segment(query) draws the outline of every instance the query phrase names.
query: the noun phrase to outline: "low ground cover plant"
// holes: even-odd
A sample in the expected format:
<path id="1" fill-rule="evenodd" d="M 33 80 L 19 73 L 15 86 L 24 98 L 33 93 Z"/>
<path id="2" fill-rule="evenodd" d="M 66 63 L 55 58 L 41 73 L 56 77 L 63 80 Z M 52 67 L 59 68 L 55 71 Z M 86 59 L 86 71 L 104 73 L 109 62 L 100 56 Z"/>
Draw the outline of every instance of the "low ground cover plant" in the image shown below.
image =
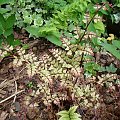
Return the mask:
<path id="1" fill-rule="evenodd" d="M 1 0 L 0 3 L 1 8 L 0 9 L 0 62 L 3 61 L 6 56 L 11 56 L 12 58 L 11 63 L 14 71 L 24 72 L 23 78 L 27 76 L 30 81 L 26 84 L 25 82 L 27 90 L 32 90 L 32 93 L 28 94 L 23 98 L 29 100 L 23 103 L 29 106 L 32 98 L 39 98 L 46 107 L 48 111 L 50 107 L 52 112 L 53 108 L 53 105 L 55 105 L 59 108 L 55 115 L 52 119 L 67 120 L 81 120 L 84 118 L 84 114 L 78 112 L 77 106 L 82 109 L 89 110 L 93 110 L 97 111 L 100 107 L 100 103 L 102 102 L 100 93 L 101 92 L 97 89 L 106 86 L 107 90 L 111 87 L 112 91 L 116 88 L 110 86 L 119 85 L 119 79 L 116 74 L 119 68 L 117 67 L 118 63 L 113 61 L 120 61 L 120 43 L 119 39 L 117 35 L 109 32 L 106 28 L 107 28 L 106 18 L 111 20 L 115 23 L 119 23 L 119 12 L 115 13 L 112 12 L 113 7 L 116 11 L 120 4 L 118 0 L 115 1 L 113 6 L 109 1 L 105 0 L 48 0 L 5 0 Z M 49 42 L 47 48 L 42 49 L 43 45 L 39 45 L 39 42 L 37 40 L 37 48 L 33 46 L 29 45 L 25 45 L 19 40 L 14 40 L 14 33 L 15 27 L 26 30 L 29 34 L 29 38 L 33 38 L 33 42 L 37 39 L 51 42 L 54 46 L 50 47 Z M 69 103 L 68 108 L 62 107 L 61 103 L 63 103 L 66 101 Z M 112 58 L 112 60 L 107 62 L 106 61 L 105 57 Z M 39 102 L 37 100 L 36 106 L 39 106 Z M 37 85 L 33 80 L 33 79 L 37 81 Z"/>

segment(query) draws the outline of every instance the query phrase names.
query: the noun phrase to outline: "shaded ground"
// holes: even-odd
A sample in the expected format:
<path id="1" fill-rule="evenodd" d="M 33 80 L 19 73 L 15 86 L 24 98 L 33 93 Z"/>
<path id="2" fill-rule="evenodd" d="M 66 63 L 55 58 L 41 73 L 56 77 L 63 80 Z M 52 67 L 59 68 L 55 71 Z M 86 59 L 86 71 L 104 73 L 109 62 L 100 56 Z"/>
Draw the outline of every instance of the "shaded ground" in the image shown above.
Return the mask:
<path id="1" fill-rule="evenodd" d="M 56 116 L 56 113 L 64 109 L 69 109 L 71 105 L 77 104 L 77 100 L 72 98 L 72 94 L 69 89 L 64 88 L 60 88 L 60 83 L 54 78 L 52 78 L 54 81 L 51 86 L 50 90 L 52 90 L 51 94 L 52 93 L 57 93 L 66 95 L 66 99 L 62 100 L 58 94 L 58 97 L 56 97 L 60 100 L 55 99 L 50 101 L 50 104 L 46 104 L 43 100 L 43 96 L 40 92 L 36 93 L 39 88 L 43 84 L 41 79 L 40 78 L 37 74 L 32 77 L 29 77 L 26 73 L 26 69 L 24 65 L 15 68 L 12 63 L 14 59 L 13 56 L 8 56 L 1 60 L 0 65 L 0 120 L 57 120 L 59 116 Z M 83 72 L 80 73 L 80 77 L 77 72 L 73 75 L 75 79 L 76 84 L 85 84 L 92 83 L 96 89 L 100 96 L 99 103 L 100 104 L 98 108 L 92 107 L 88 108 L 83 106 L 79 106 L 77 112 L 81 115 L 83 120 L 120 120 L 120 84 L 116 84 L 118 83 L 115 81 L 120 79 L 120 70 L 119 72 L 120 65 L 120 61 L 119 61 L 107 54 L 99 53 L 94 56 L 96 60 L 100 64 L 104 66 L 110 65 L 111 63 L 115 64 L 118 69 L 116 73 L 115 74 L 109 73 L 111 74 L 104 73 L 106 72 L 101 73 L 97 73 L 96 79 L 92 78 L 88 80 L 84 77 Z M 28 52 L 33 52 L 38 58 L 42 58 L 46 53 L 51 55 L 53 49 L 60 49 L 51 44 L 50 43 L 43 40 L 33 42 L 32 40 L 29 40 L 27 34 L 23 33 L 19 34 L 15 32 L 15 37 L 22 40 L 23 43 L 27 43 L 30 44 L 30 48 L 29 48 Z M 106 76 L 107 82 L 104 82 L 105 78 Z M 10 99 L 7 100 L 7 99 L 10 95 Z M 49 59 L 46 56 L 45 57 L 45 59 Z M 103 84 L 99 84 L 100 81 Z M 102 78 L 104 78 L 103 82 Z M 70 71 L 69 68 L 68 71 Z"/>

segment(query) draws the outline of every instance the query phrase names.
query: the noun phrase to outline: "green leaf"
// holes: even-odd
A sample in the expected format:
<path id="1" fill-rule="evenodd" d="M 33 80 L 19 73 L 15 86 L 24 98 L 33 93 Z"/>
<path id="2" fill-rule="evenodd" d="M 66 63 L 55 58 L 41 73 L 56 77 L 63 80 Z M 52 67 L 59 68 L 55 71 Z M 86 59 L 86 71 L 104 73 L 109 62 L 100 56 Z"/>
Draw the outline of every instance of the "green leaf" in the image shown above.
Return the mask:
<path id="1" fill-rule="evenodd" d="M 3 34 L 3 30 L 1 28 L 0 31 L 0 35 Z"/>
<path id="2" fill-rule="evenodd" d="M 12 27 L 13 27 L 13 26 L 15 22 L 15 15 L 13 14 L 7 18 L 6 21 L 6 29 L 8 29 Z"/>
<path id="3" fill-rule="evenodd" d="M 80 118 L 71 118 L 73 119 L 69 119 L 72 120 L 83 120 Z"/>
<path id="4" fill-rule="evenodd" d="M 115 68 L 114 64 L 111 63 L 109 67 L 108 65 L 106 68 L 107 72 L 115 73 L 117 69 L 118 68 Z"/>
<path id="5" fill-rule="evenodd" d="M 32 17 L 26 16 L 24 16 L 24 22 L 30 24 L 32 23 Z"/>
<path id="6" fill-rule="evenodd" d="M 46 37 L 44 36 L 51 34 L 57 34 L 57 28 L 54 26 L 43 26 L 45 27 L 40 27 L 39 31 L 39 35 L 42 37 Z M 55 36 L 56 36 L 57 35 L 55 35 Z"/>
<path id="7" fill-rule="evenodd" d="M 108 12 L 106 10 L 102 9 L 99 11 L 103 14 L 101 15 L 105 14 L 103 15 L 108 15 Z"/>
<path id="8" fill-rule="evenodd" d="M 0 28 L 5 29 L 6 23 L 4 18 L 2 14 L 0 14 Z"/>
<path id="9" fill-rule="evenodd" d="M 39 37 L 39 27 L 28 26 L 27 28 L 26 26 L 26 29 L 30 34 L 34 36 Z"/>
<path id="10" fill-rule="evenodd" d="M 117 58 L 120 60 L 120 51 L 115 49 L 117 48 L 113 45 L 106 43 L 101 43 L 101 46 L 106 50 L 112 54 Z"/>
<path id="11" fill-rule="evenodd" d="M 106 68 L 102 66 L 99 68 L 99 72 L 105 72 L 106 70 Z"/>
<path id="12" fill-rule="evenodd" d="M 69 111 L 70 114 L 73 114 L 76 110 L 78 106 L 74 106 L 70 108 Z"/>
<path id="13" fill-rule="evenodd" d="M 69 111 L 63 110 L 65 111 L 61 111 L 58 113 L 56 114 L 61 116 L 59 120 L 81 120 L 80 116 L 81 117 L 82 116 L 76 113 L 75 112 L 77 108 L 77 106 L 74 106 L 70 108 Z"/>
<path id="14" fill-rule="evenodd" d="M 21 41 L 19 40 L 14 40 L 13 45 L 14 46 L 19 46 L 21 43 Z"/>
<path id="15" fill-rule="evenodd" d="M 70 114 L 70 118 L 73 120 L 74 119 L 79 119 L 80 120 L 81 115 L 80 115 L 77 113 L 72 113 L 74 114 Z"/>
<path id="16" fill-rule="evenodd" d="M 92 21 L 88 27 L 88 30 L 91 31 L 96 32 L 96 30 L 93 23 Z"/>
<path id="17" fill-rule="evenodd" d="M 28 49 L 29 47 L 29 45 L 27 44 L 22 44 L 22 48 L 24 49 Z"/>
<path id="18" fill-rule="evenodd" d="M 70 118 L 69 117 L 65 118 L 67 117 L 62 117 L 58 120 L 70 120 Z"/>
<path id="19" fill-rule="evenodd" d="M 8 28 L 10 29 L 5 30 L 3 34 L 4 34 L 5 38 L 6 37 L 12 34 L 13 33 L 13 29 L 12 28 Z"/>
<path id="20" fill-rule="evenodd" d="M 61 42 L 60 38 L 57 37 L 53 35 L 47 35 L 46 38 L 52 43 L 58 46 L 62 46 L 62 42 Z"/>
<path id="21" fill-rule="evenodd" d="M 13 34 L 12 34 L 8 36 L 6 40 L 9 45 L 14 45 L 14 38 Z"/>
<path id="22" fill-rule="evenodd" d="M 102 21 L 98 21 L 97 23 L 94 23 L 94 27 L 102 33 L 106 32 L 105 31 L 105 27 Z"/>
<path id="23" fill-rule="evenodd" d="M 92 38 L 92 43 L 96 46 L 98 46 L 98 40 L 95 36 L 95 38 Z"/>
<path id="24" fill-rule="evenodd" d="M 3 40 L 0 35 L 0 47 L 2 44 Z"/>
<path id="25" fill-rule="evenodd" d="M 77 40 L 75 39 L 71 39 L 70 42 L 72 44 L 77 44 Z"/>
<path id="26" fill-rule="evenodd" d="M 116 40 L 114 40 L 113 39 L 112 44 L 118 48 L 119 50 L 120 48 L 120 41 Z"/>
<path id="27" fill-rule="evenodd" d="M 0 0 L 0 5 L 9 3 L 11 0 Z"/>
<path id="28" fill-rule="evenodd" d="M 75 27 L 72 23 L 68 26 L 68 29 L 71 33 L 75 28 Z"/>
<path id="29" fill-rule="evenodd" d="M 34 19 L 34 25 L 37 26 L 42 26 L 43 24 L 43 19 L 42 18 L 38 16 L 38 18 Z"/>
<path id="30" fill-rule="evenodd" d="M 9 11 L 10 10 L 8 10 L 5 8 L 0 8 L 0 13 L 3 14 L 4 14 Z"/>
<path id="31" fill-rule="evenodd" d="M 68 115 L 68 111 L 64 110 L 59 112 L 58 111 L 57 115 L 64 116 L 64 115 Z"/>

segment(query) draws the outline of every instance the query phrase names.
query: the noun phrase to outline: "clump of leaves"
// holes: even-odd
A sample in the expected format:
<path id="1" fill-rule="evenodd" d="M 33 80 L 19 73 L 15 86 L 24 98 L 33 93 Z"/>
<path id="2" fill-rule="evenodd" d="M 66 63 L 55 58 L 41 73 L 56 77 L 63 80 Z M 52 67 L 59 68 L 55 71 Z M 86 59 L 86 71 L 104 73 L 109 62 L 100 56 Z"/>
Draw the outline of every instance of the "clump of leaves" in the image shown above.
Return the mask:
<path id="1" fill-rule="evenodd" d="M 18 40 L 14 40 L 13 30 L 13 26 L 15 22 L 15 15 L 13 14 L 6 19 L 5 19 L 3 14 L 0 14 L 0 45 L 1 47 L 3 41 L 5 44 L 13 45 L 12 46 L 20 45 L 20 41 Z"/>
<path id="2" fill-rule="evenodd" d="M 100 67 L 99 72 L 104 72 L 102 71 L 110 73 L 115 73 L 117 70 L 118 69 L 114 66 L 115 65 L 111 63 L 109 66 L 104 67 Z"/>
<path id="3" fill-rule="evenodd" d="M 62 9 L 65 5 L 66 7 L 67 2 L 64 0 L 58 0 L 60 1 L 54 0 L 33 0 L 35 1 L 29 0 L 16 1 L 12 0 L 9 4 L 7 3 L 5 7 L 7 11 L 8 10 L 11 9 L 11 12 L 15 12 L 16 20 L 17 18 L 16 25 L 19 27 L 25 27 L 29 25 L 32 25 L 37 27 L 42 26 L 49 20 L 53 13 L 56 13 L 56 11 Z M 10 12 L 9 14 L 11 14 Z"/>
<path id="4" fill-rule="evenodd" d="M 89 75 L 89 77 L 93 75 L 95 76 L 97 71 L 99 70 L 100 66 L 94 62 L 87 62 L 89 63 L 85 63 L 84 66 L 85 72 L 85 76 L 88 77 Z"/>
<path id="5" fill-rule="evenodd" d="M 72 106 L 74 107 L 69 107 L 71 108 L 67 111 L 68 110 L 63 110 L 56 114 L 58 115 L 62 116 L 58 119 L 60 120 L 82 120 L 81 117 L 81 115 L 75 112 L 77 108 L 77 106 Z"/>

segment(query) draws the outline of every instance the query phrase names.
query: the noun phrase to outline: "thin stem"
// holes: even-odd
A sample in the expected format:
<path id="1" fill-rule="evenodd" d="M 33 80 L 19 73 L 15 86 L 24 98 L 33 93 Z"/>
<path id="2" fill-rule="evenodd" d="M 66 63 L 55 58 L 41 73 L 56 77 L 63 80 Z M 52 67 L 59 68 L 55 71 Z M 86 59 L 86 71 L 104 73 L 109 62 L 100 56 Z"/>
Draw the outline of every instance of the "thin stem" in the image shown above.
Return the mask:
<path id="1" fill-rule="evenodd" d="M 97 9 L 95 13 L 91 19 L 88 23 L 82 36 L 81 37 L 79 42 L 81 42 L 83 38 L 84 37 L 88 27 L 95 17 L 99 11 L 99 10 L 103 8 L 103 7 L 106 3 L 106 2 L 98 9 Z"/>

